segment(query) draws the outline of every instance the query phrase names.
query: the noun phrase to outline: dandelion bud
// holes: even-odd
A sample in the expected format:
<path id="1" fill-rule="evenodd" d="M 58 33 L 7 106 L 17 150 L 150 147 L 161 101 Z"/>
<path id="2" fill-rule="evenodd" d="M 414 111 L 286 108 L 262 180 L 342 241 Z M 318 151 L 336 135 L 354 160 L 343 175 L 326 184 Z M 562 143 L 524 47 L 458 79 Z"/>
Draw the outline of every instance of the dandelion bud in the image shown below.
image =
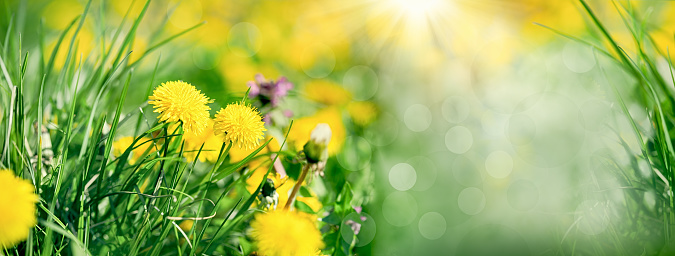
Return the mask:
<path id="1" fill-rule="evenodd" d="M 310 140 L 305 144 L 304 149 L 305 154 L 308 162 L 313 163 L 317 163 L 325 161 L 328 157 L 327 147 L 331 139 L 332 133 L 330 126 L 324 123 L 320 123 L 313 129 L 310 136 Z"/>

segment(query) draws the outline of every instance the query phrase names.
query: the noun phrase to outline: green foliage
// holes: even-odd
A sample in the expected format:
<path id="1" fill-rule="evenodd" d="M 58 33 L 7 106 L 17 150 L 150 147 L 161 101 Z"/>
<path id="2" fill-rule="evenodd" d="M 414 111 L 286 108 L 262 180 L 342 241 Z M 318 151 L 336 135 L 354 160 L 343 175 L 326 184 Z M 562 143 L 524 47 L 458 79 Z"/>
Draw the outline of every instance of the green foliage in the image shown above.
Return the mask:
<path id="1" fill-rule="evenodd" d="M 629 155 L 629 166 L 624 166 L 614 156 L 609 154 L 598 156 L 603 165 L 615 170 L 614 174 L 619 180 L 624 199 L 618 202 L 619 208 L 614 214 L 624 221 L 612 224 L 607 239 L 611 244 L 598 244 L 578 243 L 573 239 L 572 253 L 588 250 L 596 254 L 615 254 L 669 255 L 675 251 L 673 236 L 673 223 L 675 223 L 673 193 L 675 152 L 671 135 L 675 135 L 675 117 L 672 113 L 675 102 L 675 95 L 670 82 L 675 82 L 673 75 L 673 66 L 668 53 L 661 52 L 650 35 L 651 31 L 647 24 L 648 16 L 641 17 L 640 9 L 632 6 L 630 1 L 613 1 L 616 13 L 620 14 L 625 28 L 631 35 L 634 43 L 634 52 L 626 51 L 627 45 L 622 45 L 616 41 L 612 31 L 605 25 L 585 0 L 579 0 L 580 8 L 588 17 L 591 37 L 584 39 L 568 35 L 554 29 L 552 31 L 575 41 L 592 47 L 598 60 L 604 61 L 601 70 L 605 80 L 614 92 L 621 109 L 631 126 L 634 137 L 640 147 L 640 151 L 637 155 L 617 132 L 618 139 Z M 649 126 L 640 126 L 627 107 L 627 102 L 639 104 L 648 111 Z M 610 77 L 617 75 L 606 70 L 614 67 L 625 73 L 619 75 L 629 78 L 618 82 Z M 659 62 L 665 62 L 670 72 L 664 73 L 657 69 Z M 656 203 L 652 205 L 645 199 L 650 195 L 654 195 Z M 633 88 L 634 95 L 621 94 L 626 88 Z M 610 195 L 601 193 L 601 197 L 611 201 Z M 635 248 L 622 246 L 630 241 Z M 602 185 L 594 184 L 601 190 Z M 647 171 L 646 177 L 641 171 Z"/>

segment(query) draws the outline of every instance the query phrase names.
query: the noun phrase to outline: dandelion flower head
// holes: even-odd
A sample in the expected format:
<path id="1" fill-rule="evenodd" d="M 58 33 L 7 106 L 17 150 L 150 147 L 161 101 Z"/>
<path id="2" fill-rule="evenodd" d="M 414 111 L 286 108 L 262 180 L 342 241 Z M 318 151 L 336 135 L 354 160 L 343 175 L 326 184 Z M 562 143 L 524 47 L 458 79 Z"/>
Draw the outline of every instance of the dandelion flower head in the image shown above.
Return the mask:
<path id="1" fill-rule="evenodd" d="M 15 176 L 11 170 L 0 170 L 0 210 L 0 235 L 0 249 L 5 248 L 10 248 L 27 238 L 31 228 L 36 225 L 35 204 L 38 200 L 38 196 L 34 192 L 34 188 L 32 184 L 27 181 Z"/>
<path id="2" fill-rule="evenodd" d="M 245 149 L 251 149 L 255 148 L 263 137 L 266 130 L 260 114 L 255 108 L 240 102 L 227 105 L 224 109 L 219 110 L 215 116 L 214 131 L 217 136 L 223 134 L 223 142 L 230 142 L 240 148 Z"/>
<path id="3" fill-rule="evenodd" d="M 256 243 L 258 249 L 258 253 L 262 255 L 273 256 L 315 255 L 324 246 L 321 235 L 314 222 L 309 215 L 293 211 L 278 210 L 270 212 L 258 214 L 251 223 L 251 234 Z"/>
<path id="4" fill-rule="evenodd" d="M 173 122 L 182 121 L 184 130 L 198 134 L 202 132 L 208 125 L 210 107 L 206 104 L 213 102 L 193 86 L 183 81 L 171 81 L 162 84 L 153 91 L 153 95 L 149 97 L 149 103 L 153 105 L 156 110 L 153 111 L 161 114 L 157 117 L 163 122 Z"/>

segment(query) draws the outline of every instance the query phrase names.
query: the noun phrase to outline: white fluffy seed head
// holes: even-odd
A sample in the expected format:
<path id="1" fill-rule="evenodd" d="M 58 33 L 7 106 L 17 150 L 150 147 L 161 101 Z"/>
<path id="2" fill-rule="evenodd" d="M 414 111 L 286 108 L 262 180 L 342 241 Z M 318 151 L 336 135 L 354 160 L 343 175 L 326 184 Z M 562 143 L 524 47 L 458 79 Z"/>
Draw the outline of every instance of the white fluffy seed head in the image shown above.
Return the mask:
<path id="1" fill-rule="evenodd" d="M 310 136 L 310 140 L 317 144 L 328 145 L 331 139 L 332 133 L 331 129 L 329 125 L 325 123 L 319 123 L 312 131 Z"/>

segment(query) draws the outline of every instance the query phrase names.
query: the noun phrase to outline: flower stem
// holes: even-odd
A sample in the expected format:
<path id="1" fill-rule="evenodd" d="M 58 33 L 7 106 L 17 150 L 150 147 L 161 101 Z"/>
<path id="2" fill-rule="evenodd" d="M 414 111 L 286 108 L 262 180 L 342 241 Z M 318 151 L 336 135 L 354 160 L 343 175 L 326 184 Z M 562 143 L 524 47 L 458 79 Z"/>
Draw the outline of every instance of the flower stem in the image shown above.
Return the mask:
<path id="1" fill-rule="evenodd" d="M 288 199 L 284 209 L 290 209 L 290 207 L 293 203 L 295 199 L 296 195 L 305 179 L 307 175 L 309 168 L 309 164 L 305 165 L 305 167 L 304 165 L 300 176 L 293 189 L 293 190 Z"/>

